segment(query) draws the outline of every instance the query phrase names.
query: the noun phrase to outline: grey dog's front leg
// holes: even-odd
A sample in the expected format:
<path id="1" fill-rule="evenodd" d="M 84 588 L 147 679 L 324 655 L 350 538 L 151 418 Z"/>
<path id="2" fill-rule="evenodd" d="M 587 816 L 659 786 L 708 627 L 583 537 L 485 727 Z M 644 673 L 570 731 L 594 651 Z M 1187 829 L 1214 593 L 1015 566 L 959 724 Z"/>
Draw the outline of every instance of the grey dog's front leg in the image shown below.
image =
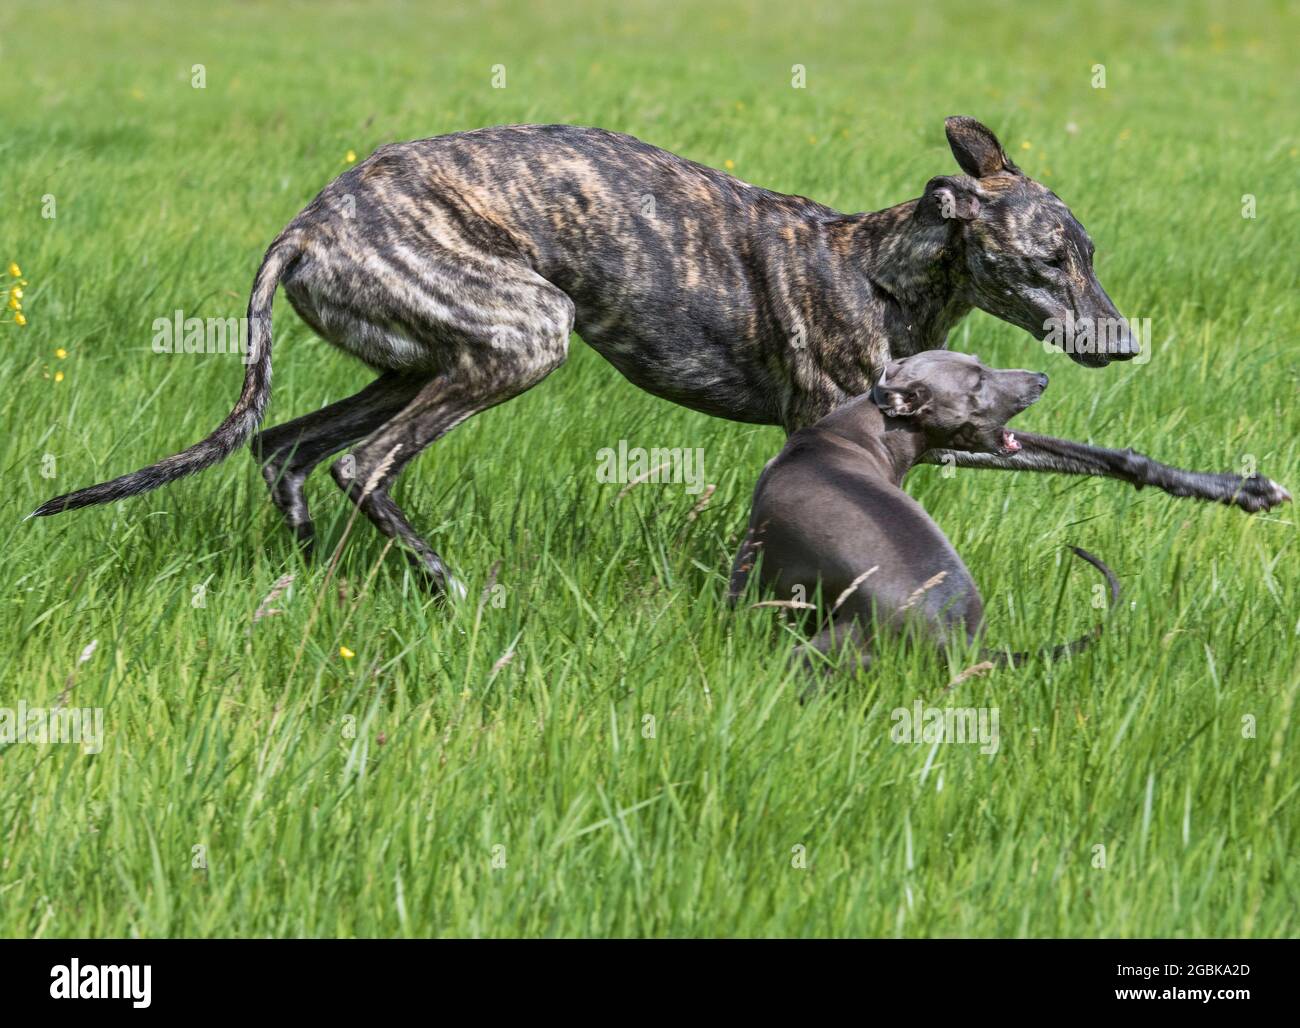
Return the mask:
<path id="1" fill-rule="evenodd" d="M 1173 495 L 1214 501 L 1237 506 L 1248 512 L 1266 510 L 1292 499 L 1288 491 L 1270 480 L 1259 475 L 1243 476 L 1227 473 L 1196 472 L 1168 466 L 1130 449 L 1118 450 L 1091 446 L 1052 437 L 1017 432 L 1016 437 L 1023 449 L 1010 455 L 944 450 L 929 450 L 922 458 L 922 462 L 937 464 L 951 463 L 964 467 L 1035 471 L 1108 477 L 1128 482 L 1138 488 L 1153 486 Z"/>

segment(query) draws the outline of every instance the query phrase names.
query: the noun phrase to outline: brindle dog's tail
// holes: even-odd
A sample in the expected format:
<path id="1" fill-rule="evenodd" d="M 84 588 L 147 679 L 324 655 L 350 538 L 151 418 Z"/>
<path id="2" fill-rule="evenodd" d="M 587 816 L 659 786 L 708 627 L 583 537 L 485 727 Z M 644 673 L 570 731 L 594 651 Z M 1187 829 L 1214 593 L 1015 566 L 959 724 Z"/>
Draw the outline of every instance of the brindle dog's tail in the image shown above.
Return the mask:
<path id="1" fill-rule="evenodd" d="M 53 498 L 40 506 L 28 517 L 52 515 L 64 511 L 110 502 L 154 489 L 185 476 L 196 473 L 225 459 L 251 436 L 259 423 L 271 393 L 271 310 L 275 291 L 281 277 L 300 252 L 296 240 L 282 235 L 269 248 L 255 277 L 248 308 L 248 340 L 247 365 L 243 389 L 234 407 L 225 419 L 210 435 L 183 451 L 142 469 L 106 482 Z"/>
<path id="2" fill-rule="evenodd" d="M 1030 660 L 1048 657 L 1055 659 L 1081 651 L 1102 635 L 1104 623 L 1100 621 L 1090 632 L 1074 640 L 1059 645 L 1043 647 L 1030 652 L 984 651 L 983 657 L 998 666 L 1019 666 Z M 1109 587 L 1110 597 L 1108 612 L 1116 607 L 1121 595 L 1121 587 L 1117 578 L 1108 566 L 1097 557 L 1079 547 L 1070 546 L 1072 552 L 1104 574 Z"/>

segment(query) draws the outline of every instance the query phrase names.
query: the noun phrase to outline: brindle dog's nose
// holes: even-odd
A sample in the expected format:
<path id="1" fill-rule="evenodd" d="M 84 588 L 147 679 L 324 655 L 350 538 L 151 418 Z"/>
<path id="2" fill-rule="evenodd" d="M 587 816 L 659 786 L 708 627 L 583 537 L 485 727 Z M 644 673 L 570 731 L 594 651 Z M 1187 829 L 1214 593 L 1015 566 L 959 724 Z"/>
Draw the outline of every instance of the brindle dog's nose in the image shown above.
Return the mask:
<path id="1" fill-rule="evenodd" d="M 1036 377 L 1040 389 L 1045 389 L 1049 383 L 1049 377 L 1043 373 L 1038 373 Z"/>
<path id="2" fill-rule="evenodd" d="M 1105 352 L 1112 360 L 1121 361 L 1130 360 L 1139 355 L 1141 351 L 1140 343 L 1129 331 L 1125 331 L 1121 337 Z"/>

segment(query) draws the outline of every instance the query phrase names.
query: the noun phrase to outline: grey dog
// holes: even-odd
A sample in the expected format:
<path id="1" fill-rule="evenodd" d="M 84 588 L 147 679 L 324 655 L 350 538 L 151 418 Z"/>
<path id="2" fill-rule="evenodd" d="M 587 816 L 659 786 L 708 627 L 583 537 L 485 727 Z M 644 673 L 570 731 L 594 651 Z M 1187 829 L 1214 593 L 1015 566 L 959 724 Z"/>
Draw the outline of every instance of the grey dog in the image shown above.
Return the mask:
<path id="1" fill-rule="evenodd" d="M 946 121 L 947 140 L 963 174 L 932 177 L 921 196 L 882 211 L 845 215 L 809 199 L 767 191 L 620 133 L 561 125 L 503 126 L 384 146 L 331 183 L 272 241 L 254 281 L 248 308 L 249 360 L 242 392 L 228 417 L 206 439 L 145 469 L 49 500 L 32 513 L 43 516 L 132 496 L 209 467 L 249 440 L 275 504 L 299 539 L 310 544 L 313 528 L 303 487 L 308 474 L 328 456 L 350 450 L 330 466 L 335 482 L 383 534 L 395 539 L 437 590 L 456 586 L 440 555 L 412 526 L 389 492 L 397 476 L 423 449 L 470 417 L 530 389 L 563 363 L 574 330 L 635 385 L 706 414 L 797 431 L 869 388 L 889 360 L 945 347 L 949 333 L 975 306 L 1054 343 L 1086 367 L 1134 357 L 1139 348 L 1092 271 L 1093 242 L 1060 198 L 1016 168 L 990 129 L 967 117 Z M 280 282 L 295 310 L 320 337 L 369 365 L 379 377 L 353 396 L 255 435 L 271 392 L 271 301 Z M 1041 448 L 1030 463 L 1019 453 L 952 453 L 957 464 L 1107 476 L 1257 511 L 1285 502 L 1286 492 L 1264 477 L 1185 472 L 1114 452 L 1076 447 L 1067 457 Z"/>
<path id="2" fill-rule="evenodd" d="M 970 643 L 984 623 L 981 596 L 967 568 L 938 525 L 901 487 L 905 475 L 929 450 L 946 449 L 972 453 L 1007 454 L 1038 450 L 1046 442 L 1058 447 L 1074 445 L 1031 435 L 1019 440 L 1006 424 L 1038 399 L 1049 382 L 1046 375 L 1027 370 L 990 370 L 970 355 L 934 350 L 888 364 L 880 381 L 867 393 L 792 436 L 762 473 L 754 493 L 748 532 L 736 559 L 729 588 L 732 603 L 742 595 L 757 564 L 762 589 L 784 597 L 821 594 L 820 630 L 805 646 L 822 654 L 851 646 L 863 666 L 870 665 L 869 643 L 876 628 L 897 635 L 911 630 L 941 648 L 955 641 Z M 1075 547 L 1074 552 L 1102 572 L 1110 585 L 1112 606 L 1119 598 L 1119 581 L 1099 559 Z M 1092 635 L 1052 649 L 1057 654 L 1082 649 Z M 1027 654 L 1011 654 L 1009 662 L 1018 663 Z"/>

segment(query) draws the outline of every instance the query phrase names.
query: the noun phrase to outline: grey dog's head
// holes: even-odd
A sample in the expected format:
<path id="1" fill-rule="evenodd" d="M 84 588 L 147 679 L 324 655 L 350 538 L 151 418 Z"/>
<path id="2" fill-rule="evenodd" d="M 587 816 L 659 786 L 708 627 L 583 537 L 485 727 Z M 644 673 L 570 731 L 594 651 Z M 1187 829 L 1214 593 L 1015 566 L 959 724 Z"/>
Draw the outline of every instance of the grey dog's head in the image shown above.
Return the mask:
<path id="1" fill-rule="evenodd" d="M 902 418 L 925 433 L 930 447 L 978 452 L 1011 453 L 1022 448 L 1006 425 L 1010 420 L 1037 400 L 1048 384 L 1047 375 L 1026 370 L 988 369 L 975 356 L 949 351 L 926 351 L 888 364 L 871 392 L 871 399 L 888 418 Z"/>
<path id="2" fill-rule="evenodd" d="M 1042 340 L 1049 338 L 1081 365 L 1100 368 L 1113 360 L 1128 360 L 1140 353 L 1138 342 L 1093 273 L 1093 241 L 1063 201 L 1046 187 L 1027 176 L 1008 158 L 995 135 L 979 122 L 967 117 L 949 117 L 944 124 L 950 147 L 965 175 L 935 177 L 928 184 L 913 216 L 930 225 L 946 224 L 952 244 L 962 254 L 972 304 Z"/>

